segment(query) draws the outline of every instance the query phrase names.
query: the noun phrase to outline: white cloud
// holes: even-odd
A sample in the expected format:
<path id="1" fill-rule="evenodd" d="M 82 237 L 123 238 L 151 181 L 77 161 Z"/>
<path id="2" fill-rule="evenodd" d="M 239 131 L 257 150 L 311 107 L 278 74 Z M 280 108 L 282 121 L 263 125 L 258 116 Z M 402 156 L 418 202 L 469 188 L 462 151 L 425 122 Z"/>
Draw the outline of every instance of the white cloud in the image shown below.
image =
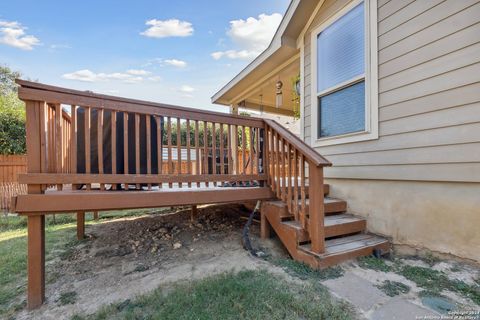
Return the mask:
<path id="1" fill-rule="evenodd" d="M 26 27 L 15 21 L 0 21 L 0 43 L 24 50 L 33 50 L 34 46 L 40 45 L 40 40 L 32 35 L 28 35 L 25 33 Z"/>
<path id="2" fill-rule="evenodd" d="M 194 29 L 191 23 L 186 21 L 181 21 L 177 19 L 161 20 L 154 19 L 146 21 L 146 25 L 150 27 L 140 34 L 149 37 L 158 38 L 175 37 L 185 37 L 193 35 Z"/>
<path id="3" fill-rule="evenodd" d="M 126 83 L 137 83 L 141 82 L 145 80 L 154 81 L 158 81 L 161 79 L 156 76 L 149 77 L 145 79 L 144 76 L 151 74 L 150 72 L 143 70 L 137 70 L 133 69 L 129 70 L 124 73 L 120 72 L 110 73 L 96 73 L 86 69 L 75 71 L 75 72 L 65 74 L 62 76 L 64 79 L 80 81 L 87 82 L 97 82 L 118 81 Z"/>
<path id="4" fill-rule="evenodd" d="M 213 52 L 211 55 L 216 61 L 224 57 L 231 59 L 243 59 L 248 60 L 258 56 L 261 52 L 267 48 L 273 37 L 282 19 L 282 14 L 275 13 L 270 15 L 264 14 L 260 14 L 258 18 L 250 17 L 245 20 L 242 19 L 230 21 L 230 28 L 227 33 L 230 38 L 237 48 L 229 50 Z"/>
<path id="5" fill-rule="evenodd" d="M 127 73 L 131 75 L 138 76 L 144 76 L 152 74 L 150 73 L 152 72 L 140 69 L 129 69 L 131 70 L 127 70 Z"/>
<path id="6" fill-rule="evenodd" d="M 197 90 L 196 89 L 192 87 L 187 85 L 184 85 L 180 87 L 180 91 L 186 93 L 192 93 Z"/>
<path id="7" fill-rule="evenodd" d="M 185 68 L 187 66 L 187 62 L 186 62 L 182 60 L 174 59 L 167 59 L 163 61 L 165 62 L 164 63 L 168 65 L 180 68 Z"/>

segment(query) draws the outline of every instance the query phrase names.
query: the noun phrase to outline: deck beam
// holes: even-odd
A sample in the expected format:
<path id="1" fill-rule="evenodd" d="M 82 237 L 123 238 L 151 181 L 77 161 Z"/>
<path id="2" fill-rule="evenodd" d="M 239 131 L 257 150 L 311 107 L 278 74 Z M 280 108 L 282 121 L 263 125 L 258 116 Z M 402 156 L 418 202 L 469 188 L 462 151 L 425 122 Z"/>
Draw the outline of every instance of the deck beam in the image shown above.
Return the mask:
<path id="1" fill-rule="evenodd" d="M 54 192 L 42 194 L 36 194 L 18 195 L 16 205 L 16 212 L 23 215 L 29 215 L 42 214 L 42 212 L 54 213 L 59 212 L 102 211 L 124 209 L 154 208 L 162 207 L 207 204 L 226 203 L 253 200 L 266 200 L 275 197 L 268 187 L 248 187 L 222 188 L 218 187 L 195 190 L 184 189 L 181 191 L 173 189 L 158 191 L 80 191 L 70 191 Z"/>

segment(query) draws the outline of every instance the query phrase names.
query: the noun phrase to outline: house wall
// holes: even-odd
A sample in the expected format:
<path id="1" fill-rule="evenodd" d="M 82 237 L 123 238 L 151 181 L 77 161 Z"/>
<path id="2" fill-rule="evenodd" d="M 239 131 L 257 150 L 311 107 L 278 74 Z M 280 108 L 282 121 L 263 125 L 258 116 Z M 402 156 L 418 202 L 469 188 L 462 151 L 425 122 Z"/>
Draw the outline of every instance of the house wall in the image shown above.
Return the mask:
<path id="1" fill-rule="evenodd" d="M 421 246 L 466 257 L 473 257 L 480 262 L 480 234 L 478 230 L 480 211 L 480 0 L 427 0 L 423 1 L 403 0 L 378 0 L 379 139 L 317 148 L 319 152 L 334 164 L 324 172 L 332 185 L 332 194 L 348 200 L 351 211 L 367 215 L 370 230 L 394 237 L 394 242 Z M 310 86 L 311 80 L 310 31 L 348 4 L 348 0 L 326 0 L 304 36 L 304 123 L 303 132 L 305 141 L 311 144 L 314 131 L 311 125 L 311 101 Z"/>

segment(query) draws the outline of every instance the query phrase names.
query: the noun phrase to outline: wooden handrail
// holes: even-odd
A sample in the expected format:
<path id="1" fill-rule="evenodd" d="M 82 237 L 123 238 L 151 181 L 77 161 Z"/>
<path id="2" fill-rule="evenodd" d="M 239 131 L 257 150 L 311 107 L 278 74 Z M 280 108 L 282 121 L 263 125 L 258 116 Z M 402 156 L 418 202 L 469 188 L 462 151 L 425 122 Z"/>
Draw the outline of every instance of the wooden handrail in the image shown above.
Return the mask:
<path id="1" fill-rule="evenodd" d="M 299 152 L 301 152 L 305 156 L 308 161 L 317 166 L 331 166 L 332 164 L 311 147 L 290 131 L 279 124 L 274 120 L 268 119 L 264 119 L 264 120 L 268 126 L 274 129 L 277 133 L 281 135 L 284 140 L 291 144 L 295 146 Z"/>
<path id="2" fill-rule="evenodd" d="M 325 252 L 324 222 L 323 168 L 332 164 L 289 131 L 274 121 L 265 119 L 266 127 L 265 126 L 266 138 L 265 144 L 266 152 L 266 169 L 268 176 L 267 182 L 278 198 L 285 202 L 288 211 L 293 217 L 310 235 L 312 252 L 321 253 Z M 308 201 L 306 196 L 307 179 L 309 188 Z"/>
<path id="3" fill-rule="evenodd" d="M 144 114 L 186 118 L 203 121 L 204 120 L 211 122 L 259 127 L 263 127 L 263 119 L 252 117 L 247 117 L 211 111 L 202 110 L 160 103 L 146 101 L 99 94 L 88 91 L 81 91 L 53 86 L 19 79 L 15 82 L 20 85 L 18 92 L 20 100 L 45 101 L 52 103 L 60 103 L 81 106 L 87 106 L 95 108 L 100 108 L 125 112 L 132 112 Z"/>

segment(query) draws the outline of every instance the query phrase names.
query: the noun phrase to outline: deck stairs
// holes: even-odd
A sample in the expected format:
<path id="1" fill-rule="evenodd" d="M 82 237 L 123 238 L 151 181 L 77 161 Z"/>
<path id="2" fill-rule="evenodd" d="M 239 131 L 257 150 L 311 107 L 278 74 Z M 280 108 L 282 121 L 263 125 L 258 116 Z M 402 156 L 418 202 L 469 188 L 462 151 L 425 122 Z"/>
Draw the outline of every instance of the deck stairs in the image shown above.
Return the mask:
<path id="1" fill-rule="evenodd" d="M 382 254 L 387 253 L 390 248 L 389 240 L 366 232 L 367 220 L 362 217 L 348 213 L 347 202 L 343 200 L 329 197 L 330 185 L 324 184 L 324 221 L 325 253 L 316 253 L 311 250 L 310 237 L 308 229 L 303 227 L 299 221 L 295 221 L 294 217 L 289 211 L 286 203 L 280 200 L 264 201 L 261 208 L 262 220 L 262 237 L 269 237 L 271 228 L 283 243 L 290 254 L 295 260 L 303 262 L 315 268 L 325 268 L 353 258 L 370 255 L 376 250 Z M 308 185 L 306 189 L 307 199 L 306 204 L 308 213 Z"/>

